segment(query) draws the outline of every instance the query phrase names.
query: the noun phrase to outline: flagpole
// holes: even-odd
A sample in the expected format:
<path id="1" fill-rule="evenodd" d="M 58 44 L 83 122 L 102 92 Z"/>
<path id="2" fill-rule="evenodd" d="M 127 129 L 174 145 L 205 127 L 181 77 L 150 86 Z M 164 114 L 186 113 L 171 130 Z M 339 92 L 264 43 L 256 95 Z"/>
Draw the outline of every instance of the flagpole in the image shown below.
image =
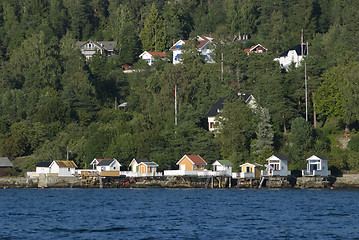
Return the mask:
<path id="1" fill-rule="evenodd" d="M 303 58 L 303 30 L 302 28 L 301 39 L 301 55 Z"/>

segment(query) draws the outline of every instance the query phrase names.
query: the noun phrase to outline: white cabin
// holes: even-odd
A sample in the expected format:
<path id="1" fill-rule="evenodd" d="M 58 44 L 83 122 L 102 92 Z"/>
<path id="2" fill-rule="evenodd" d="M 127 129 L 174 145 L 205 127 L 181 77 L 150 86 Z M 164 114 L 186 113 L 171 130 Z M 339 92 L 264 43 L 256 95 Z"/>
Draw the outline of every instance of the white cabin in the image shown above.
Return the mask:
<path id="1" fill-rule="evenodd" d="M 308 47 L 305 45 L 304 44 L 302 48 L 301 45 L 297 45 L 281 54 L 279 57 L 274 59 L 274 61 L 278 61 L 281 67 L 288 70 L 292 64 L 293 64 L 295 68 L 299 67 L 301 63 L 301 62 L 308 53 Z M 302 52 L 303 50 L 303 54 Z"/>
<path id="2" fill-rule="evenodd" d="M 101 173 L 103 171 L 120 171 L 120 167 L 123 166 L 114 158 L 112 159 L 103 159 L 99 162 L 98 163 L 96 167 L 97 171 Z"/>
<path id="3" fill-rule="evenodd" d="M 223 175 L 226 175 L 231 176 L 232 174 L 232 168 L 233 164 L 228 160 L 217 160 L 212 164 L 214 167 L 214 171 L 221 173 L 223 173 Z"/>
<path id="4" fill-rule="evenodd" d="M 262 170 L 261 175 L 264 176 L 287 176 L 291 175 L 291 171 L 288 170 L 288 158 L 284 156 L 278 155 L 273 155 L 266 160 L 269 163 L 265 165 L 266 169 L 267 170 Z"/>
<path id="5" fill-rule="evenodd" d="M 58 175 L 60 177 L 64 177 L 73 176 L 75 173 L 75 168 L 77 168 L 77 165 L 72 161 L 54 161 L 50 164 L 49 169 L 50 167 L 50 172 L 48 173 L 53 173 Z"/>
<path id="6" fill-rule="evenodd" d="M 50 173 L 50 168 L 51 162 L 40 162 L 40 163 L 36 165 L 36 174 L 45 174 Z"/>
<path id="7" fill-rule="evenodd" d="M 307 164 L 307 170 L 302 170 L 302 176 L 321 176 L 323 177 L 331 175 L 331 171 L 329 170 L 328 169 L 328 163 L 329 159 L 323 156 L 319 155 L 313 155 L 307 159 L 308 163 Z"/>

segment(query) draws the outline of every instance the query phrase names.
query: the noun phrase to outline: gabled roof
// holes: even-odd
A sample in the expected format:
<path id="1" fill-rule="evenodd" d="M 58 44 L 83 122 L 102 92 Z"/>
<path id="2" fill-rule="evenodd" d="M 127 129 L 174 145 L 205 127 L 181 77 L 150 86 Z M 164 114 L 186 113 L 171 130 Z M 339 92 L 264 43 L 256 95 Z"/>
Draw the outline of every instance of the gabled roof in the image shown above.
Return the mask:
<path id="1" fill-rule="evenodd" d="M 49 167 L 51 164 L 51 162 L 41 162 L 37 164 L 36 167 Z"/>
<path id="2" fill-rule="evenodd" d="M 289 161 L 289 160 L 286 156 L 282 155 L 273 155 L 267 159 L 267 161 L 272 160 L 284 160 Z"/>
<path id="3" fill-rule="evenodd" d="M 213 117 L 217 116 L 221 109 L 222 111 L 223 107 L 223 103 L 225 99 L 226 98 L 220 98 L 213 106 L 209 112 L 208 112 L 206 116 L 209 117 Z"/>
<path id="4" fill-rule="evenodd" d="M 140 162 L 139 165 L 143 164 L 149 167 L 158 167 L 159 165 L 157 163 L 153 162 Z"/>
<path id="5" fill-rule="evenodd" d="M 179 40 L 168 50 L 172 51 L 177 49 L 181 47 L 181 45 L 186 43 L 188 40 Z"/>
<path id="6" fill-rule="evenodd" d="M 262 167 L 263 165 L 256 163 L 247 163 L 249 162 L 245 163 L 239 166 L 241 167 L 245 165 L 250 165 L 256 167 Z"/>
<path id="7" fill-rule="evenodd" d="M 151 55 L 152 56 L 158 56 L 162 58 L 165 58 L 167 55 L 163 52 L 155 52 L 145 51 L 138 57 L 141 57 L 145 54 L 147 53 Z"/>
<path id="8" fill-rule="evenodd" d="M 150 161 L 146 158 L 133 158 L 133 159 L 129 165 L 130 166 L 132 166 L 134 164 L 138 164 L 142 162 L 148 162 Z"/>
<path id="9" fill-rule="evenodd" d="M 53 161 L 51 165 L 54 163 L 55 163 L 61 168 L 77 168 L 77 165 L 72 161 Z"/>
<path id="10" fill-rule="evenodd" d="M 84 45 L 90 42 L 98 46 L 99 47 L 104 49 L 108 51 L 114 51 L 115 47 L 116 47 L 117 43 L 116 41 L 95 41 L 89 40 L 87 41 L 80 41 L 76 43 L 76 46 L 82 47 Z"/>
<path id="11" fill-rule="evenodd" d="M 96 165 L 103 160 L 113 160 L 113 158 L 109 159 L 111 158 L 102 159 L 98 159 L 97 158 L 93 159 L 93 161 L 89 164 L 92 165 Z"/>
<path id="12" fill-rule="evenodd" d="M 207 114 L 206 116 L 209 117 L 213 117 L 217 116 L 220 111 L 221 110 L 222 110 L 224 106 L 223 107 L 223 103 L 225 99 L 226 98 L 220 98 L 214 105 L 211 109 Z M 245 103 L 248 103 L 253 96 L 254 95 L 248 94 L 240 94 L 240 92 L 237 96 L 245 101 Z"/>
<path id="13" fill-rule="evenodd" d="M 326 157 L 322 155 L 313 155 L 307 159 L 307 161 L 312 160 L 324 160 L 328 161 L 330 160 Z"/>
<path id="14" fill-rule="evenodd" d="M 13 163 L 10 161 L 8 157 L 0 157 L 0 167 L 13 167 Z"/>
<path id="15" fill-rule="evenodd" d="M 114 159 L 104 159 L 100 161 L 97 165 L 98 166 L 108 166 L 112 165 L 116 160 L 117 162 L 117 160 L 113 158 Z M 120 165 L 121 167 L 121 164 Z"/>
<path id="16" fill-rule="evenodd" d="M 207 163 L 198 155 L 184 155 L 176 164 L 176 165 L 180 165 L 179 164 L 186 156 L 193 164 L 200 165 L 207 165 Z"/>
<path id="17" fill-rule="evenodd" d="M 195 38 L 190 40 L 196 40 L 197 41 L 198 41 L 196 48 L 201 49 L 209 43 L 213 41 L 213 38 L 209 35 L 200 35 L 202 36 L 198 36 Z M 169 50 L 172 51 L 179 48 L 177 46 L 180 44 L 184 44 L 188 42 L 189 40 L 181 40 L 177 41 Z"/>
<path id="18" fill-rule="evenodd" d="M 206 45 L 214 39 L 210 37 L 205 35 L 200 35 L 202 36 L 199 36 L 197 40 L 199 41 L 198 45 L 197 46 L 198 49 L 201 49 Z"/>
<path id="19" fill-rule="evenodd" d="M 211 164 L 214 165 L 230 166 L 233 166 L 233 164 L 228 160 L 216 160 L 215 163 Z"/>
<path id="20" fill-rule="evenodd" d="M 258 45 L 252 46 L 252 47 L 248 49 L 244 49 L 245 52 L 248 53 L 252 52 L 254 50 L 259 47 L 263 48 L 266 52 L 267 51 L 269 50 L 260 44 L 256 44 Z"/>
<path id="21" fill-rule="evenodd" d="M 302 55 L 301 52 L 301 46 L 300 44 L 295 46 L 294 46 L 281 54 L 280 57 L 284 57 L 288 55 L 289 51 L 294 51 L 292 50 L 296 51 L 297 55 L 300 56 Z M 308 55 L 307 54 L 308 50 L 305 44 L 303 47 L 303 55 Z"/>

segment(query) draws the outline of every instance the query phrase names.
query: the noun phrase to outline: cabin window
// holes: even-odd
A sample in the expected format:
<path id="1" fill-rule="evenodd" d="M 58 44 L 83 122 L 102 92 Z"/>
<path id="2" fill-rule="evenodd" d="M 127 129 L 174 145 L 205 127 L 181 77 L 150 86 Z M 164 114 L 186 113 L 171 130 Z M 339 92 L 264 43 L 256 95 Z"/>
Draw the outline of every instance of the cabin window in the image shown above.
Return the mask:
<path id="1" fill-rule="evenodd" d="M 68 171 L 70 171 L 70 168 L 68 168 Z"/>
<path id="2" fill-rule="evenodd" d="M 251 168 L 251 167 L 246 167 L 246 172 L 250 173 L 251 171 L 252 173 Z"/>

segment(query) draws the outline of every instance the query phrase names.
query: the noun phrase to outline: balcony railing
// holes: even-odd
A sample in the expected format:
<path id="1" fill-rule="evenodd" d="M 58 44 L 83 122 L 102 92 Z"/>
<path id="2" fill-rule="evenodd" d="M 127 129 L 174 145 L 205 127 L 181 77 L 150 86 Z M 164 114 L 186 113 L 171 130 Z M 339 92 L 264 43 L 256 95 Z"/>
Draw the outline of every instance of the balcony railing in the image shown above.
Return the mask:
<path id="1" fill-rule="evenodd" d="M 327 176 L 331 175 L 331 171 L 329 170 L 314 170 L 310 171 L 306 170 L 302 170 L 302 176 Z"/>

